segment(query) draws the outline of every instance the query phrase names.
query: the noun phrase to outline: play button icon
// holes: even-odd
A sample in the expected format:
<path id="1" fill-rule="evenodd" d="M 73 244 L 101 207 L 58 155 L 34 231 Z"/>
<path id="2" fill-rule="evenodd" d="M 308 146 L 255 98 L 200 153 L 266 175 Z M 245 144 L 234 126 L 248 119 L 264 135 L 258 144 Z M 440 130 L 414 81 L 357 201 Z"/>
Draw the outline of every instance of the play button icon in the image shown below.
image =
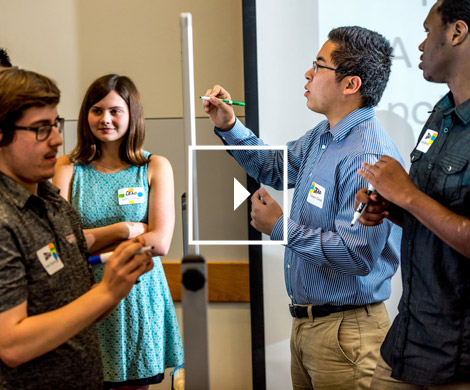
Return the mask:
<path id="1" fill-rule="evenodd" d="M 186 213 L 187 245 L 288 245 L 288 234 L 287 230 L 288 222 L 287 211 L 283 216 L 283 230 L 282 239 L 276 240 L 263 237 L 254 240 L 245 228 L 248 228 L 246 212 L 251 201 L 246 199 L 256 193 L 257 188 L 247 187 L 246 174 L 228 152 L 233 150 L 246 151 L 249 155 L 258 149 L 262 155 L 268 151 L 281 151 L 283 164 L 282 187 L 282 207 L 284 211 L 288 210 L 288 156 L 287 145 L 276 146 L 270 145 L 189 145 L 187 161 L 187 192 Z M 200 201 L 203 206 L 203 212 L 197 213 L 197 206 Z M 193 163 L 201 158 L 197 173 Z M 231 199 L 231 183 L 233 177 L 233 210 Z M 197 230 L 198 225 L 205 228 Z M 214 183 L 214 178 L 221 178 Z M 207 185 L 197 185 L 198 183 Z"/>
<path id="2" fill-rule="evenodd" d="M 234 211 L 239 207 L 241 203 L 245 201 L 248 196 L 250 196 L 250 194 L 239 182 L 235 177 L 234 179 Z"/>

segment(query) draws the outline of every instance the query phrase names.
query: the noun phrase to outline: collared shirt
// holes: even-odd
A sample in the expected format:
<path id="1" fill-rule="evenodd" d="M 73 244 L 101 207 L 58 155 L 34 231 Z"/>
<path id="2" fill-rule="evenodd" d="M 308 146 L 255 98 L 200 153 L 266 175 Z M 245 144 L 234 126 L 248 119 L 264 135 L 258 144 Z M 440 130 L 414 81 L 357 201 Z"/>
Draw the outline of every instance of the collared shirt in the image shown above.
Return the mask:
<path id="1" fill-rule="evenodd" d="M 48 182 L 40 183 L 37 197 L 4 174 L 0 173 L 0 312 L 7 311 L 26 301 L 28 316 L 34 316 L 63 307 L 85 293 L 90 289 L 93 279 L 86 257 L 88 251 L 82 232 L 78 214 L 72 208 L 59 194 L 59 190 Z M 0 388 L 5 390 L 16 389 L 102 389 L 102 370 L 98 339 L 95 326 L 90 325 L 57 348 L 17 367 L 9 367 L 0 360 Z M 54 268 L 50 266 L 57 256 L 64 267 Z M 61 323 L 57 323 L 57 328 L 61 327 Z"/>
<path id="2" fill-rule="evenodd" d="M 407 215 L 403 228 L 402 254 L 402 270 L 403 292 L 399 307 L 399 313 L 381 349 L 384 360 L 393 368 L 392 377 L 414 384 L 433 385 L 462 381 L 470 381 L 470 260 L 451 248 L 411 215 Z M 457 214 L 470 218 L 470 99 L 454 108 L 452 95 L 448 94 L 437 103 L 419 138 L 417 147 L 412 151 L 410 175 L 417 188 Z"/>
<path id="3" fill-rule="evenodd" d="M 385 153 L 401 161 L 399 152 L 376 118 L 373 107 L 359 109 L 351 113 L 330 130 L 328 121 L 323 121 L 299 139 L 288 143 L 288 188 L 295 188 L 288 223 L 288 242 L 286 246 L 284 268 L 287 291 L 294 304 L 362 305 L 389 299 L 391 287 L 390 279 L 396 271 L 399 263 L 399 247 L 401 230 L 388 221 L 378 226 L 370 228 L 357 223 L 351 227 L 356 192 L 368 184 L 356 173 L 364 160 L 373 164 Z M 276 150 L 249 150 L 237 151 L 230 151 L 250 176 L 259 182 L 282 190 L 283 168 L 283 152 Z M 233 129 L 227 132 L 215 131 L 227 145 L 263 145 L 265 144 L 237 120 Z M 283 217 L 279 217 L 272 231 L 271 238 L 275 240 L 283 240 Z"/>

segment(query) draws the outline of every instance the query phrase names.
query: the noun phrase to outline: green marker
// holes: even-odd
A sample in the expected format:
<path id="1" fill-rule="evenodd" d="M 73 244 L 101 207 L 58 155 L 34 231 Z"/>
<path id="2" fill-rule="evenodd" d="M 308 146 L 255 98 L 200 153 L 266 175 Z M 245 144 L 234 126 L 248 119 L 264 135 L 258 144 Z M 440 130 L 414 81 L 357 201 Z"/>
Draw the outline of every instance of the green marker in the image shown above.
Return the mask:
<path id="1" fill-rule="evenodd" d="M 225 103 L 229 104 L 230 105 L 245 106 L 245 103 L 243 102 L 234 101 L 230 100 L 222 99 L 218 99 Z M 200 96 L 201 99 L 209 101 L 210 98 L 206 96 Z"/>

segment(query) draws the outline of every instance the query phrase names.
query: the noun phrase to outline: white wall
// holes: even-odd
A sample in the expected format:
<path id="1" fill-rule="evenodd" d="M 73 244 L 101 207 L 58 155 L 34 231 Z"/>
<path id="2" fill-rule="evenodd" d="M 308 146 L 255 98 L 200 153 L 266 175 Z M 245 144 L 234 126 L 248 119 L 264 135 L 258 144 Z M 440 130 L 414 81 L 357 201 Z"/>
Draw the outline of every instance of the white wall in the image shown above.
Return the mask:
<path id="1" fill-rule="evenodd" d="M 191 12 L 193 16 L 195 72 L 195 90 L 198 97 L 217 82 L 230 87 L 235 96 L 243 96 L 243 83 L 242 10 L 241 1 L 213 0 L 180 0 L 176 1 L 154 0 L 40 0 L 0 0 L 0 47 L 8 48 L 14 64 L 49 76 L 56 80 L 63 93 L 60 109 L 61 115 L 68 119 L 76 119 L 83 95 L 87 87 L 99 76 L 110 73 L 124 74 L 132 78 L 138 87 L 143 99 L 146 118 L 174 118 L 182 117 L 180 26 L 179 17 L 181 12 Z M 199 103 L 196 108 L 197 115 L 205 116 Z M 213 34 L 221 24 L 225 34 Z"/>
<path id="2" fill-rule="evenodd" d="M 250 312 L 248 303 L 214 303 L 209 306 L 208 314 L 209 330 L 209 349 L 210 385 L 212 390 L 250 390 L 252 386 L 250 359 L 246 357 L 251 356 L 251 343 L 246 341 L 246 335 L 250 333 Z M 165 373 L 165 380 L 160 384 L 151 386 L 151 390 L 171 390 L 171 371 L 169 368 Z M 176 305 L 176 313 L 180 324 L 182 324 L 182 316 L 183 314 L 181 304 Z"/>
<path id="3" fill-rule="evenodd" d="M 299 137 L 325 117 L 310 112 L 306 107 L 303 87 L 305 83 L 304 74 L 312 65 L 318 51 L 332 28 L 347 25 L 360 25 L 377 31 L 389 39 L 395 49 L 395 58 L 390 81 L 383 98 L 377 109 L 377 115 L 396 143 L 406 162 L 429 111 L 434 104 L 446 91 L 446 87 L 425 82 L 418 67 L 419 59 L 418 45 L 425 37 L 422 24 L 433 2 L 429 0 L 412 1 L 398 0 L 392 2 L 385 0 L 364 1 L 334 0 L 297 0 L 293 2 L 278 0 L 257 0 L 258 69 L 260 112 L 260 135 L 267 144 L 278 145 Z M 283 275 L 283 247 L 263 247 L 267 383 L 267 389 L 291 389 L 289 367 L 290 358 L 289 341 L 291 320 L 287 307 L 289 300 L 285 291 Z M 396 309 L 401 292 L 400 276 L 396 275 L 392 281 L 392 298 L 386 302 L 391 318 L 397 314 Z M 279 192 L 276 199 L 282 200 Z"/>

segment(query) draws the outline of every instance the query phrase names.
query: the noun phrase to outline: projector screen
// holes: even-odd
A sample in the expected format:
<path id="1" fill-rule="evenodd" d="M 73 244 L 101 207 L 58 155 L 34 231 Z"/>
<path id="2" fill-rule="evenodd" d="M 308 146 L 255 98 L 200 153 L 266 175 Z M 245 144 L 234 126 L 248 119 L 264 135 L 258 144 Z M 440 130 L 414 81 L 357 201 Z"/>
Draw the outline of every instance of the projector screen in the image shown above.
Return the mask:
<path id="1" fill-rule="evenodd" d="M 277 0 L 256 0 L 256 12 L 259 127 L 260 138 L 272 145 L 282 145 L 301 136 L 325 117 L 308 110 L 304 96 L 305 72 L 312 66 L 312 62 L 331 29 L 339 26 L 358 25 L 377 31 L 388 38 L 394 48 L 394 58 L 391 77 L 383 98 L 377 108 L 377 116 L 397 145 L 409 169 L 409 154 L 414 146 L 417 137 L 433 106 L 447 91 L 447 86 L 426 83 L 418 66 L 420 54 L 418 47 L 425 37 L 423 22 L 434 1 L 428 0 L 396 0 L 392 2 L 384 0 L 365 1 L 361 0 L 297 0 L 293 1 Z M 283 274 L 283 263 L 284 247 L 263 246 L 263 275 L 266 376 L 266 388 L 284 390 L 292 388 L 290 380 L 290 357 L 289 344 L 291 321 L 288 306 L 290 302 L 285 289 Z M 395 317 L 401 292 L 401 282 L 399 271 L 392 281 L 392 297 L 386 302 L 391 318 Z M 282 205 L 282 195 L 271 189 L 267 189 Z"/>

